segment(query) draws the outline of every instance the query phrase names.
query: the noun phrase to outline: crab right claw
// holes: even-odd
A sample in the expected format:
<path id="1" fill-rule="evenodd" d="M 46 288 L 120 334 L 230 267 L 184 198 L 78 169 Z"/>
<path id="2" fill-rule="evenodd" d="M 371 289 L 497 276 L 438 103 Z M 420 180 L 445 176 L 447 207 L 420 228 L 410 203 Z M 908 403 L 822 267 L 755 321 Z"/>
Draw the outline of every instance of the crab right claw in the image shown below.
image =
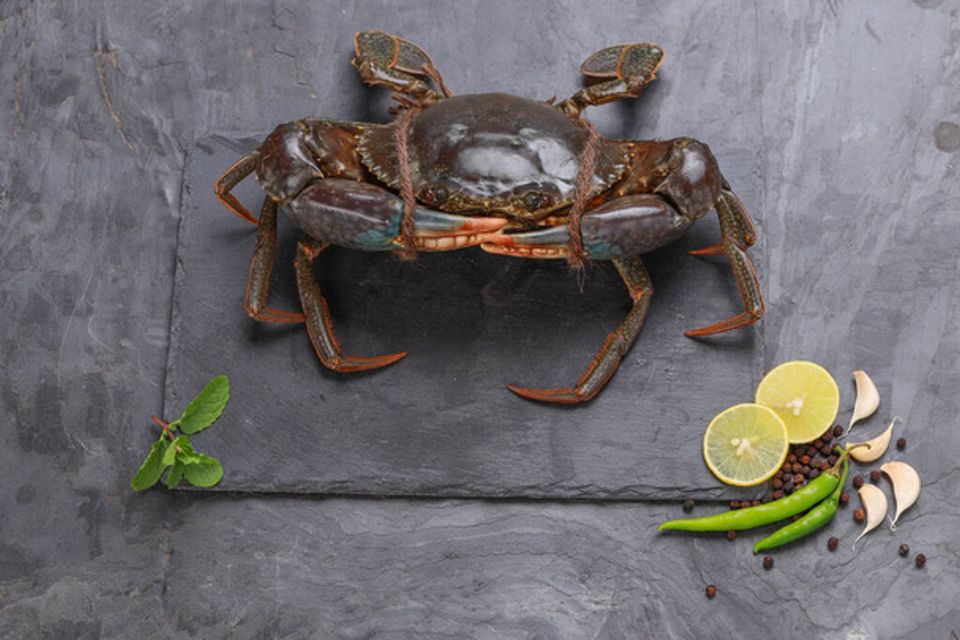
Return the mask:
<path id="1" fill-rule="evenodd" d="M 662 196 L 655 194 L 639 194 L 618 198 L 586 213 L 582 219 L 581 225 L 584 253 L 587 258 L 597 260 L 611 260 L 645 253 L 661 246 L 681 236 L 692 221 L 680 215 Z M 487 252 L 518 257 L 547 259 L 568 257 L 569 236 L 567 224 L 533 231 L 516 233 L 500 233 L 487 237 L 480 247 Z"/>
<path id="2" fill-rule="evenodd" d="M 366 251 L 402 250 L 403 244 L 400 238 L 403 213 L 403 200 L 390 192 L 367 183 L 333 178 L 318 180 L 306 188 L 281 209 L 308 235 L 339 246 Z M 414 217 L 414 240 L 418 251 L 443 251 L 478 245 L 507 224 L 507 219 L 492 217 L 471 217 L 448 214 L 417 206 Z"/>

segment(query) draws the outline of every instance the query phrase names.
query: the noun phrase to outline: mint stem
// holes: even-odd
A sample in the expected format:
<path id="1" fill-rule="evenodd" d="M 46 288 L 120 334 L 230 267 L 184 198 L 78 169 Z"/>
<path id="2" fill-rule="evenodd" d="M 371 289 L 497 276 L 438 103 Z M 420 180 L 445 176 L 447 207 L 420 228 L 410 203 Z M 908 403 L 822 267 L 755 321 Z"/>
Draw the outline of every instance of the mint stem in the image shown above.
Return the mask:
<path id="1" fill-rule="evenodd" d="M 175 436 L 173 432 L 170 428 L 168 424 L 156 416 L 151 416 L 151 420 L 158 426 L 160 427 L 171 442 L 175 441 Z"/>

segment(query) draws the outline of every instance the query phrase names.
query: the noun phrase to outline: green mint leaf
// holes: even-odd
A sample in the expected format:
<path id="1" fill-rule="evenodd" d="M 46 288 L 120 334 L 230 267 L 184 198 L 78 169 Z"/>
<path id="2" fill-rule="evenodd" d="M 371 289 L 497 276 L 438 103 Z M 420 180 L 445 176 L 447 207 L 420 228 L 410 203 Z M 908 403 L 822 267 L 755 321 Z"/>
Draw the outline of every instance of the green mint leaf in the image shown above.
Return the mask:
<path id="1" fill-rule="evenodd" d="M 171 446 L 167 446 L 162 458 L 162 464 L 164 467 L 173 465 L 175 461 L 177 452 L 177 447 L 181 438 L 179 437 L 174 440 Z"/>
<path id="2" fill-rule="evenodd" d="M 165 482 L 166 484 L 166 488 L 172 490 L 178 485 L 183 475 L 184 465 L 181 461 L 177 460 L 170 469 Z"/>
<path id="3" fill-rule="evenodd" d="M 177 455 L 177 459 L 185 462 L 186 458 L 196 455 L 196 453 L 192 447 L 189 437 L 185 435 L 179 435 L 174 443 L 178 448 Z"/>
<path id="4" fill-rule="evenodd" d="M 202 454 L 193 454 L 186 462 L 183 468 L 183 473 L 187 480 L 192 484 L 199 487 L 211 487 L 219 483 L 223 476 L 223 469 L 221 463 L 215 458 Z"/>
<path id="5" fill-rule="evenodd" d="M 189 404 L 182 415 L 176 422 L 181 432 L 187 434 L 194 434 L 212 425 L 222 414 L 229 399 L 229 381 L 226 375 L 218 375 L 211 380 Z"/>
<path id="6" fill-rule="evenodd" d="M 159 481 L 165 467 L 162 461 L 168 447 L 168 443 L 166 439 L 162 437 L 152 444 L 150 452 L 131 481 L 131 487 L 136 491 L 142 491 L 148 489 Z"/>

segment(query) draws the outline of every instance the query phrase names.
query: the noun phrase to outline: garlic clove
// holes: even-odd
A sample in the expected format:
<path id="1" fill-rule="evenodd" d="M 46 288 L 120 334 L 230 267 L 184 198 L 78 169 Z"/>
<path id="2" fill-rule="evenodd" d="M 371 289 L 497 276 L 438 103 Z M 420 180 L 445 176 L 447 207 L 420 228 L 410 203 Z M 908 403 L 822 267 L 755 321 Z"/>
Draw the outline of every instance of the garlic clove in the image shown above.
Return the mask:
<path id="1" fill-rule="evenodd" d="M 888 449 L 891 440 L 894 424 L 901 418 L 895 417 L 888 426 L 884 432 L 872 439 L 862 442 L 849 444 L 850 451 L 849 456 L 859 462 L 866 463 L 878 460 Z M 859 446 L 862 448 L 853 449 Z M 861 446 L 866 444 L 866 448 Z"/>
<path id="2" fill-rule="evenodd" d="M 918 472 L 910 465 L 901 461 L 893 461 L 883 464 L 880 469 L 889 479 L 892 485 L 897 510 L 891 523 L 891 530 L 896 530 L 896 523 L 902 513 L 912 506 L 916 501 L 920 493 L 921 483 Z"/>
<path id="3" fill-rule="evenodd" d="M 879 408 L 880 398 L 877 389 L 871 378 L 862 370 L 853 371 L 856 387 L 856 397 L 854 409 L 847 430 L 848 433 L 855 423 L 872 415 Z"/>
<path id="4" fill-rule="evenodd" d="M 859 489 L 858 494 L 866 512 L 867 520 L 863 530 L 854 542 L 854 545 L 866 534 L 878 526 L 883 520 L 887 512 L 887 499 L 883 492 L 878 488 L 871 484 L 865 484 Z"/>

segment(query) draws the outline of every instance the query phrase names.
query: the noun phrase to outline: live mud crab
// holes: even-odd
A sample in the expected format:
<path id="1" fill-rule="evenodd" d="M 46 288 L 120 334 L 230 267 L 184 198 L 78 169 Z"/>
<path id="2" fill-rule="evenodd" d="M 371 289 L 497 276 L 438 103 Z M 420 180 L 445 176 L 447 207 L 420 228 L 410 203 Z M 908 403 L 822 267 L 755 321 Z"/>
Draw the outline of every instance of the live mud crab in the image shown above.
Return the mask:
<path id="1" fill-rule="evenodd" d="M 762 317 L 764 305 L 755 269 L 746 251 L 757 238 L 750 217 L 723 177 L 708 146 L 692 138 L 642 141 L 606 139 L 581 114 L 586 107 L 634 97 L 655 78 L 664 54 L 659 45 L 643 43 L 607 47 L 589 56 L 580 69 L 593 82 L 563 101 L 541 101 L 500 93 L 452 96 L 429 56 L 417 45 L 379 30 L 356 33 L 354 65 L 367 85 L 382 85 L 395 92 L 397 118 L 387 125 L 308 118 L 278 126 L 255 151 L 241 158 L 216 182 L 215 194 L 228 209 L 258 227 L 256 247 L 249 271 L 245 307 L 253 320 L 276 323 L 305 323 L 316 354 L 326 367 L 343 373 L 385 367 L 403 358 L 407 353 L 362 357 L 344 354 L 334 333 L 328 307 L 313 270 L 313 260 L 331 244 L 363 251 L 393 251 L 408 259 L 418 252 L 443 251 L 479 246 L 484 251 L 523 258 L 566 259 L 577 269 L 587 260 L 612 260 L 634 304 L 624 320 L 607 338 L 582 376 L 572 387 L 551 389 L 508 387 L 524 398 L 553 403 L 577 403 L 592 399 L 607 384 L 641 329 L 650 304 L 652 282 L 639 256 L 675 240 L 711 209 L 717 210 L 722 242 L 690 253 L 700 256 L 717 255 L 728 257 L 745 309 L 734 317 L 685 333 L 689 336 L 705 336 L 744 327 Z M 302 313 L 269 307 L 269 279 L 275 255 L 278 209 L 306 234 L 297 246 L 295 268 Z M 230 192 L 231 188 L 253 172 L 266 195 L 258 220 Z"/>

